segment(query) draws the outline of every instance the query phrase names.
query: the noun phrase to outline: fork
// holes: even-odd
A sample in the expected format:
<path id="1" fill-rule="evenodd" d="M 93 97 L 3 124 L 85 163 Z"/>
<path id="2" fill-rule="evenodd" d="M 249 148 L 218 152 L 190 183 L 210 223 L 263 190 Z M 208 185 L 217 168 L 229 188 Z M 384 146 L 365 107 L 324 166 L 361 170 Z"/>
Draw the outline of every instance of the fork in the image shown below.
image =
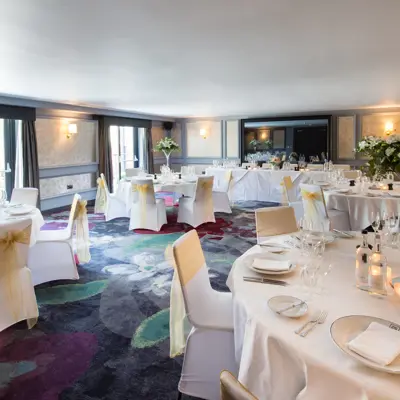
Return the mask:
<path id="1" fill-rule="evenodd" d="M 300 334 L 300 332 L 304 330 L 310 323 L 316 323 L 318 320 L 322 312 L 320 311 L 315 311 L 311 316 L 311 318 L 307 321 L 299 328 L 296 330 L 295 331 L 296 334 Z"/>
<path id="2" fill-rule="evenodd" d="M 305 337 L 319 324 L 323 324 L 325 322 L 327 315 L 327 311 L 322 311 L 317 321 L 312 324 L 314 325 L 311 326 L 306 330 L 300 334 L 300 336 Z"/>

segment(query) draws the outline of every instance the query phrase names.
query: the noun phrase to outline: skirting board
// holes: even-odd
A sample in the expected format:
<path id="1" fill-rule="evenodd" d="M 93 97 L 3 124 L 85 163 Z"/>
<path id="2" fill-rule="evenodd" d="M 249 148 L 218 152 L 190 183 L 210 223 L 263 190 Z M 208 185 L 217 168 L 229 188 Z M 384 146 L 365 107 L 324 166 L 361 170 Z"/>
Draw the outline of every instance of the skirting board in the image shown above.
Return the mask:
<path id="1" fill-rule="evenodd" d="M 44 211 L 58 208 L 71 205 L 75 193 L 79 193 L 83 199 L 88 200 L 94 200 L 96 196 L 97 189 L 93 188 L 94 189 L 90 189 L 77 192 L 68 193 L 55 197 L 45 199 L 41 199 L 40 203 L 41 205 L 41 210 Z"/>

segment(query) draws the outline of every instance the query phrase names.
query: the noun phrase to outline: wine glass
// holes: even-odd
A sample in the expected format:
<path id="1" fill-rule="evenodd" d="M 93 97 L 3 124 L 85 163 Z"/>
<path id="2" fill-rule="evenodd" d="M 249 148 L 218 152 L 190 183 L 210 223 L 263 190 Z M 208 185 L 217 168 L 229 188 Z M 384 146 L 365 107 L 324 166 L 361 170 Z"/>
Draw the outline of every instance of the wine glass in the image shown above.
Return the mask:
<path id="1" fill-rule="evenodd" d="M 372 212 L 371 215 L 371 225 L 375 233 L 376 234 L 377 234 L 381 223 L 381 218 L 379 212 Z"/>

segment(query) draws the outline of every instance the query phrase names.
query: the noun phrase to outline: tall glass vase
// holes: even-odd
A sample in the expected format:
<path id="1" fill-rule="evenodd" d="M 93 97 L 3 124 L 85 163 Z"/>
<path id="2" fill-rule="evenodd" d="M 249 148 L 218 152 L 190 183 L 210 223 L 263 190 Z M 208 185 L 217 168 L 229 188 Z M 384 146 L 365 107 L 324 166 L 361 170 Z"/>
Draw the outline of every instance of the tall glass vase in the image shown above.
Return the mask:
<path id="1" fill-rule="evenodd" d="M 170 163 L 169 163 L 171 152 L 166 152 L 168 151 L 163 150 L 163 152 L 166 158 L 166 163 L 167 167 L 170 167 Z"/>

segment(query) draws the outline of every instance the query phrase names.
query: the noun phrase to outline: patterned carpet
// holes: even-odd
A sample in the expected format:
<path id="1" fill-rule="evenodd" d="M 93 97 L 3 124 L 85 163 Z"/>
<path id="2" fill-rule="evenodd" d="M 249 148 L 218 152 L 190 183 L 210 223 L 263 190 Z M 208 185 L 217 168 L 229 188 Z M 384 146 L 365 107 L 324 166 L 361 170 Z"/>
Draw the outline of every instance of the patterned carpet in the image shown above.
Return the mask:
<path id="1" fill-rule="evenodd" d="M 182 358 L 169 359 L 169 293 L 173 270 L 164 260 L 164 248 L 191 228 L 184 224 L 177 223 L 177 207 L 168 207 L 168 225 L 159 233 L 142 230 L 133 232 L 128 231 L 128 219 L 119 219 L 105 223 L 103 216 L 89 214 L 92 262 L 79 267 L 80 282 L 60 281 L 38 286 L 36 290 L 40 316 L 37 324 L 30 332 L 22 322 L 0 333 L 0 398 L 20 400 L 94 400 L 98 399 L 115 400 L 140 399 L 163 400 L 176 399 Z M 197 229 L 201 237 L 213 287 L 219 290 L 226 290 L 225 281 L 234 260 L 255 243 L 255 233 L 254 208 L 271 205 L 265 203 L 237 204 L 232 215 L 217 214 L 217 224 L 204 224 Z M 46 224 L 44 229 L 60 229 L 66 226 L 68 211 L 59 211 L 45 214 Z M 168 205 L 172 205 L 171 199 L 167 197 Z"/>

